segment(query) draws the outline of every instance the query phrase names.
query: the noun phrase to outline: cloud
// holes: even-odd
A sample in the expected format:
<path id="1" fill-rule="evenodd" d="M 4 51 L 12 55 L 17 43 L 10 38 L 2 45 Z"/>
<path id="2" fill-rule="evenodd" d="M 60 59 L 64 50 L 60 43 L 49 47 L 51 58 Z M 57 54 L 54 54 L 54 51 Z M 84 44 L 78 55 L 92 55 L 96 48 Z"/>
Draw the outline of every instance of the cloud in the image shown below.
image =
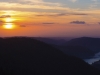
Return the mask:
<path id="1" fill-rule="evenodd" d="M 93 2 L 90 6 L 89 8 L 91 9 L 96 8 L 99 4 L 98 0 L 90 0 Z"/>
<path id="2" fill-rule="evenodd" d="M 50 22 L 52 23 L 48 22 L 43 23 L 41 24 L 56 24 L 54 23 Z"/>
<path id="3" fill-rule="evenodd" d="M 58 14 L 53 13 L 52 14 L 48 14 L 36 15 L 34 16 L 41 16 L 39 17 L 44 16 L 49 16 L 54 17 L 57 16 L 55 17 L 60 16 L 65 16 L 67 14 L 65 13 L 56 13 Z"/>
<path id="4" fill-rule="evenodd" d="M 12 16 L 9 15 L 4 15 L 0 16 L 0 18 L 8 18 Z"/>
<path id="5" fill-rule="evenodd" d="M 4 21 L 0 20 L 0 23 Z"/>
<path id="6" fill-rule="evenodd" d="M 27 27 L 24 25 L 20 25 L 20 27 Z"/>
<path id="7" fill-rule="evenodd" d="M 97 23 L 100 25 L 100 22 Z"/>
<path id="8" fill-rule="evenodd" d="M 52 2 L 48 2 L 43 0 L 19 0 L 20 4 L 22 2 L 23 3 L 24 1 L 24 4 L 35 5 L 43 5 L 56 6 L 62 6 L 62 4 L 61 3 L 57 3 L 56 1 L 56 3 Z"/>
<path id="9" fill-rule="evenodd" d="M 19 1 L 14 3 L 14 2 L 9 3 L 11 2 L 0 2 L 0 8 L 1 6 L 0 10 L 7 10 L 20 11 L 25 12 L 23 11 L 32 12 L 53 12 L 58 13 L 58 12 L 62 14 L 58 14 L 58 16 L 63 15 L 87 15 L 85 14 L 84 13 L 85 12 L 90 13 L 88 12 L 92 13 L 93 12 L 94 14 L 94 10 L 90 12 L 89 10 L 82 10 L 78 8 L 71 8 L 67 6 L 66 6 L 63 4 L 55 2 L 57 3 L 49 2 L 47 2 L 43 0 L 19 0 Z M 70 0 L 74 2 L 77 0 Z M 38 16 L 42 16 L 41 13 L 40 15 L 36 15 Z M 51 16 L 56 16 L 54 15 L 48 15 Z M 83 13 L 79 13 L 80 12 L 81 12 Z"/>
<path id="10" fill-rule="evenodd" d="M 81 16 L 86 15 L 87 15 L 89 14 L 81 13 L 60 13 L 55 15 L 56 16 L 64 16 L 75 15 L 83 15 Z"/>
<path id="11" fill-rule="evenodd" d="M 0 27 L 2 25 L 3 21 L 1 19 L 0 22 Z"/>
<path id="12" fill-rule="evenodd" d="M 74 13 L 71 15 L 88 15 L 90 14 L 80 13 Z"/>
<path id="13" fill-rule="evenodd" d="M 19 11 L 23 11 L 32 12 L 37 11 L 44 12 L 42 11 L 47 12 L 49 11 L 50 12 L 70 12 L 68 11 L 73 12 L 76 10 L 79 10 L 77 9 L 66 7 L 62 4 L 60 3 L 46 2 L 42 0 L 37 0 L 39 1 L 33 0 L 21 0 L 18 2 L 14 2 L 16 3 L 12 2 L 11 3 L 9 2 L 0 2 L 0 8 L 1 6 L 0 10 L 8 10 Z M 2 6 L 3 5 L 5 6 Z"/>
<path id="14" fill-rule="evenodd" d="M 41 16 L 46 16 L 55 17 L 64 16 L 77 15 L 81 16 L 88 15 L 90 14 L 80 13 L 53 13 L 51 14 L 39 14 L 34 16 L 36 16 L 43 17 Z"/>
<path id="15" fill-rule="evenodd" d="M 73 24 L 86 24 L 86 22 L 84 21 L 73 21 L 69 23 Z"/>
<path id="16" fill-rule="evenodd" d="M 65 13 L 61 13 L 59 14 L 55 15 L 57 16 L 64 16 L 68 14 Z"/>
<path id="17" fill-rule="evenodd" d="M 79 0 L 70 0 L 71 2 L 75 2 Z"/>

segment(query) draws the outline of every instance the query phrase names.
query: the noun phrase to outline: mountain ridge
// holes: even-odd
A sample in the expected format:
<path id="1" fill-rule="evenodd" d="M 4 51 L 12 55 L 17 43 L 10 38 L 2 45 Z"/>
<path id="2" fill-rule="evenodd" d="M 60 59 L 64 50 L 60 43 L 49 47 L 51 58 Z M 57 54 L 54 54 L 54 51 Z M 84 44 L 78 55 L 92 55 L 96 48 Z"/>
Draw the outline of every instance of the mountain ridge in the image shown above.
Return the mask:
<path id="1" fill-rule="evenodd" d="M 99 70 L 93 67 L 85 62 L 79 58 L 73 57 L 74 56 L 69 56 L 65 54 L 59 50 L 53 47 L 52 46 L 40 41 L 36 40 L 32 38 L 19 37 L 15 38 L 16 37 L 12 38 L 6 38 L 2 39 L 0 47 L 1 48 L 0 51 L 0 66 L 3 71 L 4 74 L 2 74 L 2 71 L 0 72 L 1 74 L 2 75 L 23 75 L 21 74 L 28 75 L 74 75 L 72 74 L 81 75 L 100 75 L 100 74 Z"/>
<path id="2" fill-rule="evenodd" d="M 62 45 L 69 46 L 67 45 L 77 46 L 81 46 L 86 47 L 95 52 L 100 52 L 100 38 L 96 38 L 86 37 L 82 37 L 80 38 L 76 38 L 69 41 Z"/>

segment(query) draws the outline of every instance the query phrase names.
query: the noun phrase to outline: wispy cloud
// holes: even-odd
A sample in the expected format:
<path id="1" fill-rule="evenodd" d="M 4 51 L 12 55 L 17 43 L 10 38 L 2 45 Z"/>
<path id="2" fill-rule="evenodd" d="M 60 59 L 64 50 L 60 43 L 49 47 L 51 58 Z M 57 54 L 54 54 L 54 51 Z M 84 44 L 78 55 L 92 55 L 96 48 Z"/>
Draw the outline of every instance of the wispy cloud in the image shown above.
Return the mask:
<path id="1" fill-rule="evenodd" d="M 98 5 L 99 4 L 100 4 L 98 1 L 99 0 L 90 0 L 93 2 L 90 6 L 89 8 L 92 9 L 96 8 Z"/>
<path id="2" fill-rule="evenodd" d="M 91 13 L 95 13 L 93 12 L 94 10 L 93 11 L 85 10 L 78 9 L 74 8 L 71 8 L 67 6 L 66 7 L 62 4 L 60 3 L 46 2 L 42 0 L 35 0 L 37 1 L 33 0 L 22 0 L 24 1 L 19 0 L 19 1 L 15 3 L 13 2 L 9 3 L 11 2 L 0 2 L 0 10 L 9 10 L 20 11 L 24 12 L 23 11 L 27 12 L 25 11 L 30 12 L 55 12 L 55 13 L 59 12 L 62 14 L 58 14 L 58 16 L 69 15 L 86 15 L 90 12 Z M 40 14 L 38 15 L 36 16 L 43 16 Z M 48 16 L 52 16 L 54 15 L 50 15 Z"/>
<path id="3" fill-rule="evenodd" d="M 54 13 L 50 14 L 46 13 L 48 14 L 40 14 L 34 15 L 40 17 L 45 16 L 54 17 L 67 16 L 74 15 L 83 16 L 88 15 L 90 14 L 80 13 Z"/>
<path id="4" fill-rule="evenodd" d="M 0 23 L 3 23 L 2 19 L 1 21 L 0 19 Z"/>
<path id="5" fill-rule="evenodd" d="M 12 16 L 9 15 L 1 15 L 0 18 L 8 18 Z"/>
<path id="6" fill-rule="evenodd" d="M 56 11 L 59 10 L 59 11 L 70 11 L 70 12 L 78 9 L 71 9 L 69 7 L 63 7 L 64 6 L 58 3 L 48 3 L 46 4 L 46 3 L 35 3 L 33 2 L 33 4 L 31 4 L 29 3 L 29 4 L 26 4 L 26 3 L 9 3 L 9 2 L 0 2 L 0 10 L 15 10 L 15 11 L 29 11 L 30 12 L 31 11 L 37 10 L 38 11 L 39 10 L 40 11 L 40 10 L 42 11 L 45 10 L 46 11 L 46 10 L 49 10 L 49 11 L 51 10 L 52 12 L 56 10 Z M 3 5 L 5 5 L 4 7 Z M 42 9 L 42 10 L 41 10 Z"/>
<path id="7" fill-rule="evenodd" d="M 42 23 L 46 22 L 44 21 L 45 19 L 52 22 L 53 21 L 57 22 L 57 21 L 61 22 L 60 21 L 64 23 L 66 22 L 66 18 L 68 23 L 71 21 L 76 20 L 78 19 L 79 20 L 84 20 L 86 19 L 90 21 L 90 20 L 98 22 L 98 20 L 100 17 L 100 16 L 97 15 L 100 15 L 99 11 L 100 13 L 100 11 L 98 8 L 97 10 L 91 9 L 82 9 L 80 6 L 79 8 L 75 7 L 76 8 L 72 7 L 75 5 L 72 3 L 73 5 L 72 6 L 70 5 L 68 6 L 66 2 L 66 5 L 64 5 L 63 0 L 61 0 L 63 1 L 59 3 L 59 1 L 55 2 L 49 1 L 51 2 L 44 0 L 15 0 L 12 2 L 5 1 L 0 2 L 0 9 L 1 11 L 6 10 L 12 10 L 17 12 L 13 13 L 18 15 L 12 15 L 12 17 L 23 18 L 21 19 L 27 20 L 28 17 L 32 23 L 34 21 L 37 21 L 35 22 L 40 21 L 41 18 Z M 80 2 L 79 0 L 69 0 L 73 2 L 79 1 Z M 70 2 L 68 0 L 66 1 L 70 3 L 72 2 Z M 95 3 L 98 0 L 94 0 Z M 92 18 L 89 19 L 90 15 Z M 79 24 L 82 22 L 78 22 Z M 0 17 L 2 18 L 5 16 L 1 17 L 3 16 Z M 1 13 L 0 13 L 1 15 L 3 14 Z M 76 2 L 75 4 L 77 4 Z M 12 14 L 11 12 L 10 14 Z M 14 2 L 15 1 L 17 2 Z M 9 16 L 9 13 L 8 14 Z"/>
<path id="8" fill-rule="evenodd" d="M 44 16 L 54 17 L 65 16 L 68 14 L 64 13 L 50 13 L 52 14 L 48 13 L 50 14 L 46 13 L 48 14 L 39 14 L 34 16 L 41 16 L 39 17 Z"/>
<path id="9" fill-rule="evenodd" d="M 41 24 L 55 24 L 57 23 L 49 22 L 46 22 L 44 23 Z"/>
<path id="10" fill-rule="evenodd" d="M 70 0 L 71 2 L 75 2 L 79 0 Z"/>
<path id="11" fill-rule="evenodd" d="M 20 25 L 20 27 L 27 27 L 24 25 Z"/>
<path id="12" fill-rule="evenodd" d="M 19 0 L 20 3 L 23 3 L 24 1 L 24 4 L 35 5 L 44 5 L 48 6 L 46 5 L 51 6 L 62 6 L 62 4 L 60 3 L 55 2 L 57 3 L 49 2 L 47 2 L 43 0 L 21 0 L 23 1 Z"/>

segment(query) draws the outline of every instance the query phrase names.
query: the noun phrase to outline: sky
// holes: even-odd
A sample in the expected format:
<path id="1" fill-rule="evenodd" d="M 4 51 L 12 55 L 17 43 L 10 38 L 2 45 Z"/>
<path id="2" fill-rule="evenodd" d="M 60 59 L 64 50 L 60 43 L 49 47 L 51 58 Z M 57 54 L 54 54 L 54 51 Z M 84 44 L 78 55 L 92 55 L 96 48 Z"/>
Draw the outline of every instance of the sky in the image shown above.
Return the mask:
<path id="1" fill-rule="evenodd" d="M 0 0 L 0 35 L 1 37 L 10 36 L 25 36 L 42 37 L 85 37 L 83 36 L 92 37 L 100 37 L 100 0 Z M 7 27 L 12 27 L 11 29 L 7 29 Z"/>

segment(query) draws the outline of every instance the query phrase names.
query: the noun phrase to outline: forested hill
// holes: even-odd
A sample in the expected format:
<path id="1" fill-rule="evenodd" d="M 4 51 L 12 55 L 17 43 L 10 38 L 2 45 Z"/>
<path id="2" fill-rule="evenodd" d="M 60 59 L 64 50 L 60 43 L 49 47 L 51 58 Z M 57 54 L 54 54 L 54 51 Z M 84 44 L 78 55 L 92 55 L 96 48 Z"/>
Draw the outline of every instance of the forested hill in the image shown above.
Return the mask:
<path id="1" fill-rule="evenodd" d="M 12 38 L 6 38 L 0 39 L 0 75 L 100 75 L 100 71 L 97 69 L 96 69 L 83 61 L 83 60 L 80 59 L 75 57 L 69 56 L 63 53 L 57 49 L 47 44 L 37 40 L 31 38 L 21 37 L 14 37 Z"/>

